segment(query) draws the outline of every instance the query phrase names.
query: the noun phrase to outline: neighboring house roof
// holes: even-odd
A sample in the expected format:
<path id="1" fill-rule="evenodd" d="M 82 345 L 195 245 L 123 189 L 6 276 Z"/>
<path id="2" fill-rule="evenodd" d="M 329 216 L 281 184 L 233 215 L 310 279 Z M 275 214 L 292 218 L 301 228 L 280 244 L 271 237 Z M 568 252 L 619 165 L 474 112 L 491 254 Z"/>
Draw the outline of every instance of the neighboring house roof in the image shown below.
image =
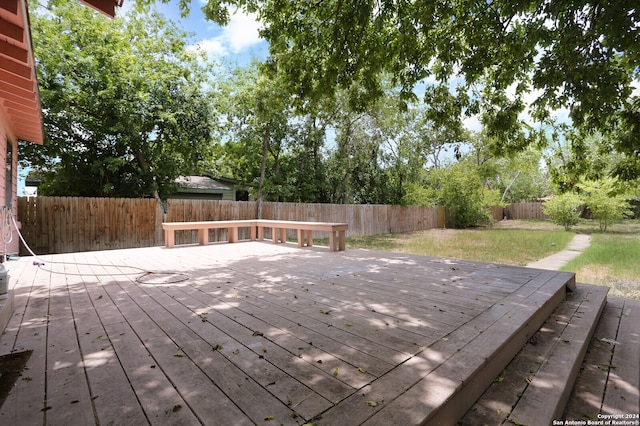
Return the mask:
<path id="1" fill-rule="evenodd" d="M 40 144 L 44 141 L 43 121 L 32 44 L 28 12 L 26 0 L 0 0 L 0 107 L 8 119 L 8 125 L 17 138 Z M 115 7 L 121 6 L 123 0 L 81 0 L 86 4 L 110 17 L 114 17 Z"/>
<path id="2" fill-rule="evenodd" d="M 181 176 L 175 181 L 179 188 L 183 188 L 193 190 L 216 190 L 218 191 L 223 190 L 232 191 L 233 187 L 228 186 L 209 177 L 203 176 Z"/>

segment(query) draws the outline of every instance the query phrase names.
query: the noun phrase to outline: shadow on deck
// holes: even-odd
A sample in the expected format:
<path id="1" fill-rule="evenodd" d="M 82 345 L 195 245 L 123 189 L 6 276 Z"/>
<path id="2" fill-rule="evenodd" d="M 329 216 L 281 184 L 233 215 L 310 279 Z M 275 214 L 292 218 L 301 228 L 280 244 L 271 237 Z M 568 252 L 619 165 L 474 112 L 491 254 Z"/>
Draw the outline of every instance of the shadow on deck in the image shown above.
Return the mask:
<path id="1" fill-rule="evenodd" d="M 0 354 L 33 349 L 27 368 L 0 410 L 0 422 L 8 424 L 293 424 L 342 425 L 481 424 L 489 413 L 501 413 L 495 421 L 535 425 L 561 418 L 606 298 L 606 290 L 583 285 L 567 295 L 567 288 L 575 285 L 573 274 L 492 264 L 360 250 L 334 253 L 325 250 L 259 243 L 241 243 L 167 249 L 159 247 L 50 256 L 44 268 L 35 268 L 27 258 L 9 264 L 15 309 L 0 340 Z M 185 282 L 165 282 L 160 274 L 136 280 L 145 271 L 188 273 Z M 618 403 L 575 408 L 596 416 L 598 412 L 626 408 Z M 638 376 L 637 370 L 615 380 L 625 390 Z M 624 308 L 638 316 L 637 305 L 623 305 L 616 311 L 622 319 Z M 526 379 L 509 381 L 521 374 L 517 363 L 529 368 Z M 617 333 L 638 333 L 618 321 Z M 614 384 L 610 368 L 604 382 Z"/>

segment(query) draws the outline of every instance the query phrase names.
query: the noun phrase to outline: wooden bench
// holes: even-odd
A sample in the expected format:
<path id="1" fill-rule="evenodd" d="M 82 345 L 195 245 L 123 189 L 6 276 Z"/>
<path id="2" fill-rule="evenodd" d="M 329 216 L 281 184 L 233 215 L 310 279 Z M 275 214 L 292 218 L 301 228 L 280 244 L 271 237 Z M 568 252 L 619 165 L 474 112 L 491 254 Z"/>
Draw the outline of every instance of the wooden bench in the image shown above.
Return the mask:
<path id="1" fill-rule="evenodd" d="M 270 220 L 255 220 L 258 232 L 257 239 L 264 240 L 264 228 L 272 228 L 272 239 L 274 243 L 282 242 L 286 242 L 286 230 L 292 229 L 297 231 L 298 246 L 303 248 L 306 239 L 306 246 L 313 246 L 313 231 L 321 231 L 329 233 L 329 247 L 331 251 L 345 251 L 345 237 L 348 224 L 344 223 L 311 222 L 295 221 Z"/>
<path id="2" fill-rule="evenodd" d="M 303 248 L 306 239 L 306 246 L 313 246 L 313 231 L 329 232 L 329 247 L 331 251 L 345 251 L 345 238 L 348 224 L 344 223 L 289 221 L 257 219 L 253 220 L 208 221 L 198 222 L 167 222 L 161 224 L 165 234 L 165 246 L 171 248 L 175 246 L 175 230 L 198 230 L 198 241 L 200 245 L 208 245 L 208 229 L 215 229 L 226 228 L 228 232 L 228 242 L 233 243 L 238 242 L 238 228 L 249 228 L 250 240 L 264 240 L 264 229 L 269 227 L 272 231 L 272 239 L 274 243 L 286 243 L 286 230 L 290 229 L 297 230 L 298 246 Z"/>
<path id="3" fill-rule="evenodd" d="M 228 231 L 228 240 L 232 243 L 238 241 L 238 228 L 243 227 L 247 227 L 251 228 L 255 227 L 255 221 L 251 220 L 234 220 L 230 221 L 213 221 L 191 222 L 172 222 L 162 223 L 162 227 L 164 231 L 166 247 L 171 248 L 175 246 L 175 231 L 180 230 L 198 230 L 198 241 L 200 245 L 208 245 L 208 233 L 209 229 L 215 229 L 226 228 Z M 255 234 L 252 229 L 251 233 L 251 240 L 255 240 Z"/>

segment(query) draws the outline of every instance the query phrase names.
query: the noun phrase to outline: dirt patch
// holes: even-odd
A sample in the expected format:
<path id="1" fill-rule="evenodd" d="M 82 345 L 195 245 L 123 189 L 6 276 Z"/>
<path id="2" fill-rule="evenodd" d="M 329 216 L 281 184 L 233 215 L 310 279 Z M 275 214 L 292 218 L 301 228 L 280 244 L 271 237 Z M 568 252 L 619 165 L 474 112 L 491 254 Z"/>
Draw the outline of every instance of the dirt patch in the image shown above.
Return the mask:
<path id="1" fill-rule="evenodd" d="M 33 351 L 31 350 L 20 352 L 18 352 L 0 356 L 0 407 L 1 407 L 18 378 L 22 375 L 22 372 L 27 362 Z"/>

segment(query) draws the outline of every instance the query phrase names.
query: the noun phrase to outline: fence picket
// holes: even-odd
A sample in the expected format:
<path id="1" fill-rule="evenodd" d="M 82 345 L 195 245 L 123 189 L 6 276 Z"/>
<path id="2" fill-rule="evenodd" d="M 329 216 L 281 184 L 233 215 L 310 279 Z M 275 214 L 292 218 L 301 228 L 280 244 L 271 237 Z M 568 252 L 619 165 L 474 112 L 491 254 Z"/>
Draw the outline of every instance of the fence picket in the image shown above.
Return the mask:
<path id="1" fill-rule="evenodd" d="M 128 199 L 53 197 L 20 197 L 18 201 L 18 212 L 24 238 L 33 250 L 39 254 L 156 246 L 164 245 L 161 222 L 249 219 L 257 218 L 257 203 L 253 201 L 197 200 L 168 199 L 166 214 L 162 205 L 154 199 Z M 446 221 L 441 216 L 447 212 L 439 207 L 366 205 L 309 204 L 293 203 L 264 202 L 263 218 L 270 219 L 334 222 L 345 222 L 349 224 L 348 236 L 357 236 L 418 231 L 442 226 Z M 541 203 L 521 203 L 502 208 L 492 208 L 492 216 L 498 221 L 505 215 L 511 219 L 546 219 L 541 210 Z M 176 235 L 176 244 L 195 244 L 197 240 L 197 231 L 184 231 Z M 211 230 L 210 241 L 226 240 L 226 230 Z M 244 230 L 247 235 L 241 234 L 240 238 L 248 238 L 248 232 Z M 21 246 L 21 255 L 28 252 Z M 288 238 L 293 239 L 297 236 L 293 233 Z"/>

